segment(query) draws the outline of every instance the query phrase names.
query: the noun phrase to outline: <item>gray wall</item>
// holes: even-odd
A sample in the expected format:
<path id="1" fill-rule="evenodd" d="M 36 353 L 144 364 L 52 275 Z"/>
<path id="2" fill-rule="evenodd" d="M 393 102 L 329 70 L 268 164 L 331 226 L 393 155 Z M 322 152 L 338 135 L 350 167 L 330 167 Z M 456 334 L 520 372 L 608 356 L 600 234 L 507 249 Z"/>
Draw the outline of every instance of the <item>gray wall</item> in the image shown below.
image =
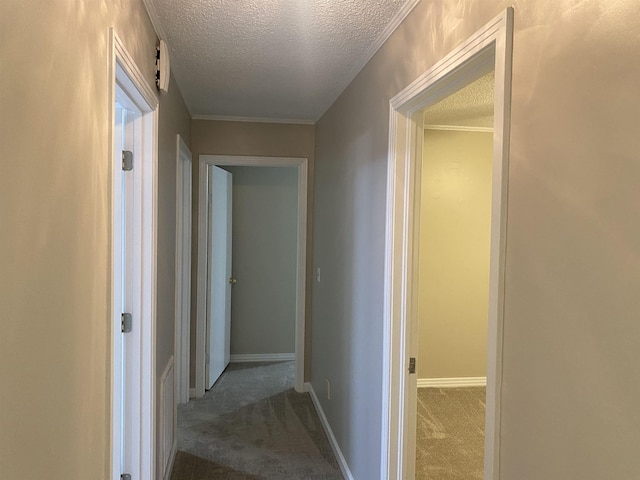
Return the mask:
<path id="1" fill-rule="evenodd" d="M 108 93 L 108 29 L 112 26 L 154 90 L 156 35 L 141 0 L 92 2 L 73 0 L 50 1 L 0 1 L 0 63 L 5 67 L 0 84 L 0 275 L 0 463 L 1 477 L 27 480 L 106 479 L 110 460 L 110 320 L 108 316 L 110 274 L 111 162 L 108 155 L 110 123 Z M 163 368 L 173 351 L 175 227 L 175 135 L 179 132 L 189 141 L 190 121 L 176 85 L 173 81 L 168 95 L 160 99 L 158 169 L 158 278 L 157 369 Z"/>
<path id="2" fill-rule="evenodd" d="M 310 125 L 257 123 L 199 120 L 192 120 L 192 139 L 191 148 L 194 160 L 194 204 L 192 258 L 197 260 L 197 238 L 198 158 L 202 154 L 258 156 L 293 157 L 309 158 L 308 168 L 307 241 L 307 278 L 305 348 L 305 379 L 310 373 L 311 325 L 311 285 L 312 279 L 311 264 L 312 254 L 314 151 L 315 127 Z M 191 366 L 195 365 L 195 339 L 196 291 L 195 286 L 192 290 Z M 192 285 L 196 286 L 196 269 L 192 268 Z M 195 385 L 194 369 L 191 368 L 191 386 Z"/>
<path id="3" fill-rule="evenodd" d="M 232 290 L 231 354 L 295 353 L 296 264 L 297 236 L 297 168 L 287 167 L 223 167 L 233 174 L 232 255 L 233 276 L 237 281 Z"/>
<path id="4" fill-rule="evenodd" d="M 188 146 L 190 142 L 191 119 L 177 84 L 172 75 L 168 93 L 160 96 L 158 135 L 158 204 L 157 273 L 156 346 L 156 416 L 159 426 L 160 412 L 161 377 L 175 351 L 175 293 L 176 271 L 176 210 L 177 142 L 176 135 L 180 134 Z M 160 439 L 161 431 L 156 429 L 156 438 Z"/>
<path id="5" fill-rule="evenodd" d="M 640 202 L 637 121 L 640 78 L 640 5 L 634 0 L 584 2 L 517 0 L 432 0 L 421 2 L 317 124 L 314 265 L 322 268 L 322 283 L 314 284 L 312 385 L 318 393 L 324 392 L 324 378 L 332 379 L 332 401 L 320 400 L 355 479 L 379 478 L 382 393 L 382 331 L 385 212 L 389 118 L 389 99 L 512 3 L 515 7 L 515 25 L 506 274 L 500 473 L 504 480 L 629 479 L 640 477 L 637 440 L 640 429 L 640 375 L 637 364 L 640 324 L 638 320 L 640 281 L 640 218 L 636 211 Z"/>

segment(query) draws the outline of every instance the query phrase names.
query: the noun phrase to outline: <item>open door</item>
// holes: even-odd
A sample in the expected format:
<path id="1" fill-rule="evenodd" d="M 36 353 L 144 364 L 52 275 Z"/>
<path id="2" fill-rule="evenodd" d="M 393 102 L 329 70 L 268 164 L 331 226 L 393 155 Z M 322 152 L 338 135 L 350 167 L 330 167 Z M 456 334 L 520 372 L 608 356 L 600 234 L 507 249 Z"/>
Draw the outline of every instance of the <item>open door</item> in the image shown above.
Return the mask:
<path id="1" fill-rule="evenodd" d="M 205 361 L 206 389 L 210 389 L 222 373 L 230 361 L 231 288 L 233 280 L 231 274 L 232 174 L 218 167 L 208 166 L 208 221 L 207 270 L 208 286 L 207 290 L 206 339 Z"/>

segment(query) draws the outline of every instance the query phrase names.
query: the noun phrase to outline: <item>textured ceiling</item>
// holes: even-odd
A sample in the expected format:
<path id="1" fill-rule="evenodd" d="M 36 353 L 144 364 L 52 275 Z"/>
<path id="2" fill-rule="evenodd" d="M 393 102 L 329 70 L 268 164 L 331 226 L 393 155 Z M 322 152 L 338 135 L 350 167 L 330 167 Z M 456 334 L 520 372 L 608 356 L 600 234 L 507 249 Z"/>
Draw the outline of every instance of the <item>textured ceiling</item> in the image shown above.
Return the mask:
<path id="1" fill-rule="evenodd" d="M 192 116 L 206 115 L 292 119 L 315 121 L 321 116 L 388 36 L 391 29 L 417 4 L 416 0 L 145 0 L 156 29 L 169 45 L 172 70 Z"/>
<path id="2" fill-rule="evenodd" d="M 425 110 L 424 119 L 425 126 L 448 126 L 493 128 L 494 78 L 494 72 L 492 71 L 429 108 Z"/>

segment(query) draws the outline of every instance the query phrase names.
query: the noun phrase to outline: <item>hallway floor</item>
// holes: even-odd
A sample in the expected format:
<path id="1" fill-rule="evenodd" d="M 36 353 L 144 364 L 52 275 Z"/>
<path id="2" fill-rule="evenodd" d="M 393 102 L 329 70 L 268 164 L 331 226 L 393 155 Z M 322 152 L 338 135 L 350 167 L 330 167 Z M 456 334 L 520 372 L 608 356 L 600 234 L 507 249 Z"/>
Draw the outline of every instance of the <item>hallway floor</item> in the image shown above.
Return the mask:
<path id="1" fill-rule="evenodd" d="M 294 362 L 278 362 L 274 363 L 244 363 L 230 364 L 213 388 L 201 398 L 192 400 L 178 409 L 178 450 L 170 480 L 343 480 L 341 472 L 309 395 L 296 393 L 294 389 Z"/>

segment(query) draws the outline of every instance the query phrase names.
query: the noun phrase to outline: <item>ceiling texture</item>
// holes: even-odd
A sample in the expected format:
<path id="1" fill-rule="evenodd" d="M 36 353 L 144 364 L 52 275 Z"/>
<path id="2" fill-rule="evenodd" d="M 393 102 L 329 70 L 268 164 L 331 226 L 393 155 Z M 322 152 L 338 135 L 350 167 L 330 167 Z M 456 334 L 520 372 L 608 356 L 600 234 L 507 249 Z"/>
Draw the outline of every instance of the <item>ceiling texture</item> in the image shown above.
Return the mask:
<path id="1" fill-rule="evenodd" d="M 216 118 L 235 117 L 313 123 L 324 113 L 416 4 L 416 0 L 143 0 L 158 34 L 169 46 L 171 69 L 190 112 L 194 118 Z"/>
<path id="2" fill-rule="evenodd" d="M 424 113 L 424 122 L 425 128 L 450 126 L 457 127 L 467 127 L 473 129 L 492 129 L 494 117 L 494 87 L 495 79 L 494 72 L 492 71 L 483 76 L 432 106 L 426 109 Z"/>

